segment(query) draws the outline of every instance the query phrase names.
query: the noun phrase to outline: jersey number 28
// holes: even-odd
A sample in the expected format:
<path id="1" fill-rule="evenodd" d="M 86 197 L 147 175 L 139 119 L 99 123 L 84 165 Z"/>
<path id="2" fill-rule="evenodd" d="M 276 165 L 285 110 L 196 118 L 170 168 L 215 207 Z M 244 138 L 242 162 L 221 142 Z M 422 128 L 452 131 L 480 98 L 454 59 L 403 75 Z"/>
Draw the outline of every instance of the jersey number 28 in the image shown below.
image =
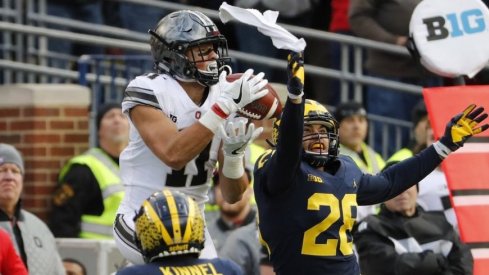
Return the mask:
<path id="1" fill-rule="evenodd" d="M 356 200 L 356 194 L 346 194 L 341 201 L 341 206 L 339 199 L 332 194 L 320 193 L 314 193 L 308 200 L 307 210 L 312 211 L 318 211 L 323 206 L 329 207 L 331 211 L 328 216 L 319 223 L 305 231 L 303 239 L 302 250 L 302 254 L 316 256 L 336 256 L 338 244 L 339 241 L 339 250 L 344 256 L 353 254 L 353 243 L 348 241 L 346 231 L 351 231 L 355 221 L 351 216 L 351 208 L 357 205 Z M 326 231 L 337 221 L 341 218 L 340 207 L 343 213 L 343 222 L 339 230 L 339 239 L 329 239 L 324 243 L 317 243 L 316 240 L 321 233 Z"/>

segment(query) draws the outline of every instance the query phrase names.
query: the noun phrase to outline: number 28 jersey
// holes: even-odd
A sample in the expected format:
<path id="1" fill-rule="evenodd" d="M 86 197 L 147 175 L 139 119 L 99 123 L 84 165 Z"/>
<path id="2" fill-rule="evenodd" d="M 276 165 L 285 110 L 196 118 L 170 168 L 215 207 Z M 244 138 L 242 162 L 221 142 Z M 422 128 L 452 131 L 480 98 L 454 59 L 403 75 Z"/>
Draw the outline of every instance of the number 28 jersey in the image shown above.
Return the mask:
<path id="1" fill-rule="evenodd" d="M 120 163 L 121 179 L 125 186 L 126 195 L 119 209 L 119 213 L 132 213 L 139 208 L 142 202 L 154 192 L 159 191 L 164 187 L 174 188 L 194 198 L 203 210 L 203 204 L 208 200 L 207 196 L 212 169 L 207 168 L 206 164 L 209 159 L 210 143 L 205 150 L 182 169 L 177 171 L 171 168 L 163 162 L 147 147 L 133 123 L 130 120 L 130 138 L 129 143 L 120 156 Z M 206 100 L 199 107 L 194 103 L 176 80 L 166 74 L 148 74 L 134 78 L 125 90 L 122 106 L 122 110 L 127 116 L 131 108 L 140 105 L 152 106 L 160 111 L 174 122 L 179 131 L 194 124 L 204 114 L 208 111 L 216 100 L 219 90 L 214 87 L 209 90 Z"/>
<path id="2" fill-rule="evenodd" d="M 261 237 L 268 247 L 277 274 L 360 274 L 353 250 L 353 243 L 351 232 L 357 213 L 357 185 L 362 174 L 349 157 L 341 156 L 340 160 L 342 164 L 336 174 L 332 175 L 315 169 L 304 162 L 301 163 L 292 184 L 287 191 L 274 196 L 268 196 L 260 181 L 267 177 L 273 177 L 272 173 L 267 173 L 267 159 L 273 155 L 274 151 L 269 151 L 269 155 L 263 155 L 257 162 L 255 173 L 255 196 L 259 209 L 259 225 Z"/>

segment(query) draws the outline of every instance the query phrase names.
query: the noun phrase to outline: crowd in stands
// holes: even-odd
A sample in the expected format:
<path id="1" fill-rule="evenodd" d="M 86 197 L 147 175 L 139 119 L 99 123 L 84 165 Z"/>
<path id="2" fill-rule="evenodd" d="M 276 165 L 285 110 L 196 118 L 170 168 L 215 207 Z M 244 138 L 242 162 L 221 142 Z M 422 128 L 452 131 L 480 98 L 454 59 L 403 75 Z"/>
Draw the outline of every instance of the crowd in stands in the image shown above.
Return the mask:
<path id="1" fill-rule="evenodd" d="M 257 205 L 254 198 L 255 162 L 273 160 L 273 154 L 262 153 L 276 145 L 279 137 L 266 136 L 276 144 L 264 148 L 253 142 L 262 131 L 249 124 L 228 117 L 252 100 L 232 103 L 238 86 L 225 82 L 226 98 L 213 94 L 209 87 L 223 81 L 211 65 L 198 64 L 191 77 L 182 67 L 164 63 L 161 55 L 167 45 L 161 42 L 169 32 L 155 23 L 171 12 L 134 3 L 96 0 L 47 0 L 47 13 L 97 24 L 103 23 L 142 33 L 152 29 L 151 45 L 158 72 L 140 76 L 131 82 L 125 92 L 123 103 L 107 103 L 98 109 L 96 118 L 97 146 L 69 160 L 60 170 L 49 219 L 46 223 L 23 208 L 21 198 L 26 168 L 21 153 L 13 146 L 0 142 L 0 274 L 88 274 L 81 259 L 65 259 L 57 251 L 55 238 L 115 239 L 123 255 L 134 264 L 119 270 L 117 274 L 155 274 L 164 268 L 180 271 L 207 268 L 223 274 L 275 274 L 269 256 L 270 248 L 259 233 L 258 206 L 263 205 L 271 214 L 275 210 L 262 199 L 273 201 L 283 193 L 269 189 L 266 172 L 259 172 L 262 201 Z M 302 104 L 293 100 L 315 99 L 304 104 L 314 105 L 315 111 L 332 116 L 317 129 L 308 125 L 303 132 L 325 140 L 324 132 L 338 131 L 337 148 L 331 147 L 332 137 L 319 151 L 327 148 L 347 157 L 346 165 L 357 174 L 376 175 L 395 165 L 421 152 L 438 157 L 426 108 L 420 96 L 393 92 L 384 88 L 370 86 L 365 90 L 363 103 L 354 101 L 340 102 L 338 82 L 302 75 L 301 87 L 295 86 L 300 75 L 291 69 L 303 63 L 339 68 L 340 44 L 312 41 L 304 56 L 289 58 L 288 76 L 283 70 L 241 62 L 234 63 L 234 70 L 242 73 L 252 67 L 257 77 L 242 80 L 256 96 L 265 80 L 289 84 L 289 106 Z M 356 218 L 356 222 L 344 221 L 346 245 L 341 247 L 343 253 L 351 247 L 359 253 L 346 261 L 358 262 L 363 274 L 471 274 L 473 267 L 471 252 L 459 238 L 457 223 L 444 174 L 437 162 L 434 170 L 398 195 L 382 196 L 390 200 L 369 199 L 347 218 Z M 395 1 L 361 0 L 334 0 L 329 7 L 325 1 L 313 0 L 249 1 L 235 0 L 227 2 L 240 7 L 280 11 L 280 23 L 341 33 L 403 46 L 407 44 L 409 17 L 419 0 L 399 7 Z M 371 50 L 366 52 L 365 69 L 370 76 L 424 86 L 440 86 L 444 80 L 423 70 L 414 60 Z M 287 52 L 275 49 L 269 39 L 248 26 L 239 24 L 215 24 L 225 35 L 230 48 L 265 56 L 286 59 Z M 375 144 L 367 144 L 369 123 L 368 113 L 412 121 L 412 131 L 404 133 L 401 150 L 395 151 L 394 142 L 389 136 L 389 159 L 378 154 L 382 146 L 380 127 L 376 127 Z M 94 46 L 86 47 L 53 39 L 49 41 L 49 50 L 70 55 L 110 53 L 141 54 Z M 216 60 L 219 39 L 190 48 L 194 56 Z M 224 149 L 212 159 L 212 143 L 224 118 L 234 123 L 221 134 Z M 222 1 L 176 0 L 171 2 L 194 5 L 217 10 Z M 176 89 L 179 80 L 178 90 L 190 95 L 190 101 L 183 103 L 178 96 L 165 94 L 162 87 Z M 212 173 L 206 170 L 202 155 L 222 164 Z M 200 115 L 177 113 L 179 108 L 190 110 L 192 102 L 204 111 Z M 71 64 L 60 61 L 49 66 L 68 68 Z M 177 76 L 170 80 L 160 76 L 168 70 Z M 274 244 L 276 249 L 287 245 L 285 237 Z M 318 168 L 308 170 L 308 174 L 332 172 Z M 284 270 L 285 262 L 274 268 L 284 274 L 293 270 Z M 334 105 L 334 112 L 327 110 L 323 105 Z M 154 190 L 159 183 L 165 185 L 164 190 Z M 323 126 L 331 121 L 337 123 L 336 127 Z M 425 243 L 437 241 L 435 249 Z M 204 103 L 209 95 L 214 105 Z M 280 211 L 293 214 L 292 207 Z M 205 205 L 208 191 L 212 200 Z M 231 183 L 241 189 L 230 190 Z M 283 202 L 294 201 L 292 195 Z M 305 260 L 302 264 L 319 264 Z M 124 191 L 123 182 L 131 187 Z"/>

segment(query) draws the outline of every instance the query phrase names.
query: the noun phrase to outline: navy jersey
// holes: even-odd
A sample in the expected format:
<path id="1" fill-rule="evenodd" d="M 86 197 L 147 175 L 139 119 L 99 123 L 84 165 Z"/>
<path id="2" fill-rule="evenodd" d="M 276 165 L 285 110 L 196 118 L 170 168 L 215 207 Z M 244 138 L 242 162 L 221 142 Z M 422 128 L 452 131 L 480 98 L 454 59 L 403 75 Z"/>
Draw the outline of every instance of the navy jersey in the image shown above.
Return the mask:
<path id="1" fill-rule="evenodd" d="M 127 267 L 115 273 L 118 275 L 177 275 L 183 274 L 202 275 L 239 275 L 243 274 L 239 266 L 235 263 L 229 260 L 221 259 L 217 258 L 211 259 L 183 258 L 168 258 L 158 262 L 154 262 L 142 265 L 136 265 Z"/>
<path id="2" fill-rule="evenodd" d="M 339 156 L 336 163 L 339 167 L 334 174 L 318 170 L 302 160 L 303 104 L 293 104 L 288 100 L 281 118 L 279 140 L 276 148 L 265 153 L 257 160 L 254 172 L 254 185 L 255 197 L 258 207 L 260 236 L 269 250 L 271 261 L 277 274 L 359 274 L 359 267 L 353 251 L 353 241 L 351 231 L 355 222 L 357 205 L 365 205 L 378 203 L 394 197 L 419 181 L 438 165 L 442 161 L 432 146 L 415 157 L 390 167 L 376 176 L 362 173 L 349 156 Z"/>

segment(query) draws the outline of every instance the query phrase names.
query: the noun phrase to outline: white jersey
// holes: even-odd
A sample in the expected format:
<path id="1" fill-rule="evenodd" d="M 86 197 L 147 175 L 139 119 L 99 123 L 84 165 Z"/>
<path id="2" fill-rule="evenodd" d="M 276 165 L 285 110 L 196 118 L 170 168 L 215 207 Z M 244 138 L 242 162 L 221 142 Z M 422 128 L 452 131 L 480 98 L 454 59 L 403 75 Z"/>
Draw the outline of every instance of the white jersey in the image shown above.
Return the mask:
<path id="1" fill-rule="evenodd" d="M 422 180 L 419 183 L 419 189 L 417 203 L 426 211 L 443 211 L 448 221 L 458 230 L 457 224 L 457 219 L 453 208 L 450 201 L 449 194 L 449 190 L 447 184 L 446 178 L 444 172 L 438 168 L 434 170 Z"/>
<path id="2" fill-rule="evenodd" d="M 153 193 L 161 190 L 165 187 L 178 190 L 192 197 L 204 210 L 204 204 L 208 199 L 207 195 L 210 185 L 210 178 L 213 171 L 206 165 L 209 159 L 210 144 L 204 151 L 179 171 L 173 170 L 156 156 L 145 144 L 133 123 L 130 120 L 130 138 L 129 143 L 120 156 L 120 169 L 122 182 L 125 186 L 125 196 L 117 213 L 133 215 L 140 207 L 143 201 Z M 216 88 L 211 88 L 205 101 L 200 107 L 195 104 L 176 80 L 166 74 L 147 74 L 136 78 L 130 82 L 125 92 L 121 108 L 127 116 L 130 109 L 138 105 L 146 105 L 159 109 L 176 124 L 177 128 L 181 130 L 192 125 L 204 114 L 208 111 L 215 102 L 219 92 Z"/>

